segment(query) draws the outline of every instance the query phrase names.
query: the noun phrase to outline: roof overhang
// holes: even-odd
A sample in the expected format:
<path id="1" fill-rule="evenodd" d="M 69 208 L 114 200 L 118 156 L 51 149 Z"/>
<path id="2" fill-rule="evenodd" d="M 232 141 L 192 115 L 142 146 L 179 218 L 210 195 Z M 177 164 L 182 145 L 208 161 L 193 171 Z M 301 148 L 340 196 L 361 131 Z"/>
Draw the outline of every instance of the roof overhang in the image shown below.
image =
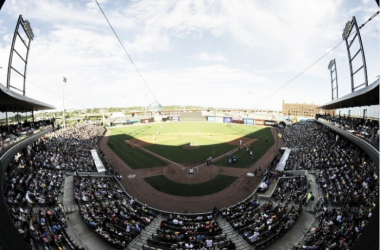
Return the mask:
<path id="1" fill-rule="evenodd" d="M 1 84 L 0 85 L 0 112 L 26 112 L 44 110 L 55 109 L 55 107 L 53 106 L 39 101 L 17 93 L 7 88 Z"/>
<path id="2" fill-rule="evenodd" d="M 378 79 L 368 86 L 366 87 L 351 93 L 340 98 L 327 103 L 319 107 L 319 108 L 324 109 L 336 109 L 354 107 L 366 106 L 375 105 L 379 105 L 379 77 Z"/>

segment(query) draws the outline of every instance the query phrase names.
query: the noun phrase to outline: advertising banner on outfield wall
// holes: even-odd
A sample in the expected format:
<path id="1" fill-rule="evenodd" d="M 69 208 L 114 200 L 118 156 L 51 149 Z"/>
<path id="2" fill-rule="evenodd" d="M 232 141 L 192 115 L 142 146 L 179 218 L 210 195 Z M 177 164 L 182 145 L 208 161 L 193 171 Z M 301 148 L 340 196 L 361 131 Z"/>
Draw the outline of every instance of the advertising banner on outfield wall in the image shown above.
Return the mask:
<path id="1" fill-rule="evenodd" d="M 209 122 L 214 122 L 217 120 L 215 118 L 217 117 L 213 116 L 208 116 L 207 119 Z"/>
<path id="2" fill-rule="evenodd" d="M 276 122 L 272 120 L 265 120 L 264 123 L 265 126 L 275 126 L 276 124 Z"/>
<path id="3" fill-rule="evenodd" d="M 234 123 L 243 124 L 244 122 L 242 117 L 233 117 L 232 119 L 234 120 L 232 122 Z"/>
<path id="4" fill-rule="evenodd" d="M 223 122 L 226 123 L 232 123 L 232 117 L 223 117 Z"/>
<path id="5" fill-rule="evenodd" d="M 260 119 L 255 119 L 254 122 L 255 125 L 259 125 L 263 126 L 264 124 L 264 120 Z"/>
<path id="6" fill-rule="evenodd" d="M 173 116 L 172 118 L 171 116 L 171 121 L 175 122 L 179 122 L 180 121 L 180 117 L 178 116 Z"/>
<path id="7" fill-rule="evenodd" d="M 248 118 L 244 118 L 244 124 L 249 125 L 254 125 L 254 119 Z"/>
<path id="8" fill-rule="evenodd" d="M 216 122 L 218 122 L 223 123 L 223 119 L 224 121 L 223 117 L 216 117 Z"/>

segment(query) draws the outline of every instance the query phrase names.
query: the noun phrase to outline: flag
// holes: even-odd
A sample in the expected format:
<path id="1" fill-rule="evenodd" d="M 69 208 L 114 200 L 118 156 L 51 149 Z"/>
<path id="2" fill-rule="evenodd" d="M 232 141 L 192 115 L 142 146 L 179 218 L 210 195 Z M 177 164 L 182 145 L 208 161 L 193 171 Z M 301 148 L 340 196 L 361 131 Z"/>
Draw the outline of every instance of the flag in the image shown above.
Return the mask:
<path id="1" fill-rule="evenodd" d="M 66 83 L 67 83 L 67 81 L 66 77 L 63 77 L 63 82 Z"/>

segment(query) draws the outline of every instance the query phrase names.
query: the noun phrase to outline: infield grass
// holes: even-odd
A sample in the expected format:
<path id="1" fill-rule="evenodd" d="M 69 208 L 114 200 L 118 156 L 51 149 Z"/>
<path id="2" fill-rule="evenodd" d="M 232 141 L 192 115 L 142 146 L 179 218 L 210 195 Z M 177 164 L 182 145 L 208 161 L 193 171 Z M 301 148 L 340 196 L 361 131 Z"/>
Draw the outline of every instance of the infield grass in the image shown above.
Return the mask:
<path id="1" fill-rule="evenodd" d="M 206 182 L 194 184 L 188 184 L 175 182 L 170 180 L 163 175 L 154 176 L 145 178 L 144 179 L 146 182 L 159 191 L 173 195 L 180 196 L 192 197 L 197 196 L 202 196 L 212 194 L 220 191 L 224 189 L 228 186 L 232 184 L 238 177 L 229 176 L 223 175 L 217 175 L 212 179 Z"/>

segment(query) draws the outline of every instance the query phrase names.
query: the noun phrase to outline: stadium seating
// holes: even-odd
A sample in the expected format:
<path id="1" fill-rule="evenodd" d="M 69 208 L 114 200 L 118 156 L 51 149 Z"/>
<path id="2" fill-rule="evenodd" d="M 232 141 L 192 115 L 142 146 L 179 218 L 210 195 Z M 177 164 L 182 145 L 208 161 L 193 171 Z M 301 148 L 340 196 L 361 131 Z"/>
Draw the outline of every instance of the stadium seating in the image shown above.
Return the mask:
<path id="1" fill-rule="evenodd" d="M 96 146 L 97 141 L 104 132 L 104 128 L 84 125 L 53 132 L 49 135 L 39 139 L 31 145 L 27 146 L 25 150 L 20 151 L 9 164 L 6 173 L 4 185 L 4 193 L 9 212 L 16 227 L 25 240 L 30 243 L 32 247 L 39 248 L 50 249 L 54 246 L 62 249 L 66 248 L 79 249 L 70 238 L 65 230 L 66 224 L 66 219 L 61 202 L 63 185 L 66 171 L 88 170 L 95 171 L 96 169 L 93 163 L 89 158 L 90 154 L 87 152 Z"/>
<path id="2" fill-rule="evenodd" d="M 66 233 L 66 220 L 61 203 L 62 187 L 67 173 L 74 173 L 74 195 L 84 222 L 102 238 L 115 248 L 124 248 L 130 243 L 155 219 L 158 212 L 134 201 L 133 198 L 127 196 L 113 177 L 90 177 L 79 173 L 96 172 L 90 152 L 105 131 L 100 127 L 82 125 L 63 130 L 56 131 L 38 140 L 16 155 L 8 166 L 5 178 L 4 193 L 9 212 L 18 231 L 32 247 L 49 249 L 54 248 L 78 248 Z M 290 170 L 307 170 L 314 175 L 321 194 L 315 203 L 317 226 L 306 231 L 303 239 L 295 244 L 294 249 L 316 246 L 320 248 L 350 248 L 368 224 L 378 199 L 378 170 L 373 161 L 359 148 L 344 138 L 336 139 L 336 134 L 318 123 L 306 122 L 283 128 L 279 128 L 287 142 L 286 146 L 293 149 L 286 167 Z M 286 174 L 282 176 L 266 170 L 263 179 L 271 180 L 274 190 L 269 200 L 259 200 L 257 196 L 231 206 L 213 212 L 194 216 L 187 214 L 168 214 L 166 218 L 160 222 L 161 227 L 152 235 L 142 249 L 155 249 L 200 248 L 210 245 L 223 249 L 235 249 L 235 245 L 218 225 L 217 216 L 224 218 L 235 231 L 250 245 L 256 249 L 262 249 L 277 240 L 292 227 L 303 211 L 302 206 L 305 202 L 309 184 L 306 176 Z M 98 151 L 108 168 L 112 167 L 103 153 Z"/>
<path id="3" fill-rule="evenodd" d="M 166 219 L 161 221 L 160 225 L 160 229 L 157 229 L 157 233 L 154 233 L 148 241 L 148 247 L 164 249 L 210 249 L 210 247 L 219 247 L 219 249 L 235 249 L 234 243 L 228 239 L 219 226 L 214 214 L 202 214 L 191 216 L 192 215 L 176 214 L 169 214 Z"/>

